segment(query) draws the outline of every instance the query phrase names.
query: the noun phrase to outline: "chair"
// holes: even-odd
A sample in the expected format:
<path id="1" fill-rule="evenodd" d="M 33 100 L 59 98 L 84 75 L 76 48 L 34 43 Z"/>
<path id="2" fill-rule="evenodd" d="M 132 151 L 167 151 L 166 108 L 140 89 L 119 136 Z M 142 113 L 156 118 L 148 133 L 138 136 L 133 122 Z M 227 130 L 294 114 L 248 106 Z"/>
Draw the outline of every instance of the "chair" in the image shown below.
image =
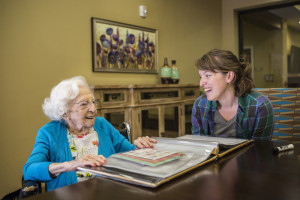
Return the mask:
<path id="1" fill-rule="evenodd" d="M 37 182 L 29 180 L 24 180 L 23 175 L 22 177 L 22 188 L 19 189 L 6 195 L 1 199 L 4 200 L 17 200 L 34 195 L 40 194 L 42 191 L 42 189 L 41 182 Z"/>
<path id="2" fill-rule="evenodd" d="M 121 130 L 119 130 L 120 134 L 124 136 L 131 144 L 132 142 L 132 138 L 130 126 L 128 122 L 122 122 L 121 124 L 120 122 L 119 128 L 121 128 Z"/>

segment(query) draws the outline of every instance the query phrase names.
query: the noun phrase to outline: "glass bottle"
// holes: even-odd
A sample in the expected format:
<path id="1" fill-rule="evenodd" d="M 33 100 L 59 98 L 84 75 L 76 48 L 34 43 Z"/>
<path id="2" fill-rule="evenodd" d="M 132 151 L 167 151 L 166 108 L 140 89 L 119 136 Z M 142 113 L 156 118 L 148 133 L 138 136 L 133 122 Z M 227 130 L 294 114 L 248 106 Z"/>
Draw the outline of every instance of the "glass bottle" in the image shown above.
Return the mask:
<path id="1" fill-rule="evenodd" d="M 172 68 L 171 66 L 172 71 L 171 76 L 171 82 L 174 84 L 178 84 L 179 82 L 179 71 L 176 65 L 176 60 L 172 60 L 171 63 L 172 61 Z"/>
<path id="2" fill-rule="evenodd" d="M 160 75 L 161 77 L 161 83 L 164 84 L 170 84 L 171 82 L 171 75 L 172 71 L 168 64 L 168 62 L 167 58 L 164 58 L 164 63 L 161 69 Z"/>

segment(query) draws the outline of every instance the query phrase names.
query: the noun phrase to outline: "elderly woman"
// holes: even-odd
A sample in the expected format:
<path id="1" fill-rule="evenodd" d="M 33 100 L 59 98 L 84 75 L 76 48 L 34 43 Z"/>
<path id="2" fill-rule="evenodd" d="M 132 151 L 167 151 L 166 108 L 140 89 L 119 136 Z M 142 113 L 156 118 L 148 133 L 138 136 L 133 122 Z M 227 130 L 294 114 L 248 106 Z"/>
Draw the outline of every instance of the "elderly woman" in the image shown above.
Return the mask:
<path id="1" fill-rule="evenodd" d="M 133 150 L 136 148 L 143 148 L 152 147 L 156 140 L 146 137 L 139 138 L 134 141 L 134 145 L 130 144 L 108 121 L 101 117 L 96 117 L 97 111 L 94 97 L 87 84 L 84 78 L 80 76 L 65 80 L 52 89 L 50 97 L 45 99 L 43 106 L 44 112 L 52 121 L 40 128 L 38 132 L 33 150 L 27 162 L 23 168 L 24 180 L 46 181 L 46 187 L 48 191 L 64 186 L 69 185 L 93 176 L 88 173 L 84 173 L 76 172 L 77 167 L 88 166 L 100 166 L 106 163 L 106 158 L 115 153 Z"/>

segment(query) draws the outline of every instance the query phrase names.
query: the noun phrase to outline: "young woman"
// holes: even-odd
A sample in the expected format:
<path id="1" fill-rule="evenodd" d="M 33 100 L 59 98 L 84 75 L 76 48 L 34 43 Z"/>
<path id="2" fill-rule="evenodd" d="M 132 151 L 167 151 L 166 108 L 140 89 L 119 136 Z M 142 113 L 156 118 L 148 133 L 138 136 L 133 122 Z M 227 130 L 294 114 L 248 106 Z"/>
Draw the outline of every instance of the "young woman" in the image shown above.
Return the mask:
<path id="1" fill-rule="evenodd" d="M 252 69 L 246 57 L 243 57 L 240 62 L 235 55 L 229 51 L 215 49 L 210 51 L 196 62 L 196 66 L 199 70 L 200 81 L 200 85 L 206 93 L 197 98 L 194 104 L 192 112 L 192 134 L 208 135 L 222 137 L 233 137 L 246 139 L 265 140 L 271 140 L 274 127 L 274 114 L 272 104 L 268 98 L 257 92 L 251 91 L 254 86 L 251 74 Z"/>

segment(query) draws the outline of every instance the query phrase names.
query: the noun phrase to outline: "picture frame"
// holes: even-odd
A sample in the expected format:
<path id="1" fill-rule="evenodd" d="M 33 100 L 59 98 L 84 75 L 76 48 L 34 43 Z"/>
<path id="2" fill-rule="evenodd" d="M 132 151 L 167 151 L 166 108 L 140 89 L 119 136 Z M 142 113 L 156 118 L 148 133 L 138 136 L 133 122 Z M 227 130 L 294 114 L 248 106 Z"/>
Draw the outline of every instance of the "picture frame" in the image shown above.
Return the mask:
<path id="1" fill-rule="evenodd" d="M 92 18 L 92 52 L 93 72 L 102 72 L 135 73 L 158 73 L 157 57 L 158 57 L 157 47 L 158 41 L 157 30 L 123 23 L 105 20 L 104 19 Z"/>

